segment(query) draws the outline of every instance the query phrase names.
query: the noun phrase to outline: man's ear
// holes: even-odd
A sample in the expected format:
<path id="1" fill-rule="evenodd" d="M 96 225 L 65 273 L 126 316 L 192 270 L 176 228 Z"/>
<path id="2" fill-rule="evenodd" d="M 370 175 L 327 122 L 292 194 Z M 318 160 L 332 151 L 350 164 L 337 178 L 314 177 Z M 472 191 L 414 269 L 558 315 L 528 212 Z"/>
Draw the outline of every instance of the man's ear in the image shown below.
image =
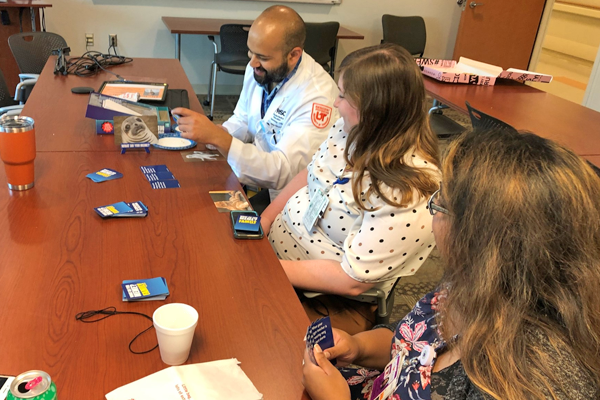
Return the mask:
<path id="1" fill-rule="evenodd" d="M 288 55 L 288 62 L 291 66 L 295 66 L 302 55 L 303 51 L 300 47 L 296 47 L 292 49 Z"/>

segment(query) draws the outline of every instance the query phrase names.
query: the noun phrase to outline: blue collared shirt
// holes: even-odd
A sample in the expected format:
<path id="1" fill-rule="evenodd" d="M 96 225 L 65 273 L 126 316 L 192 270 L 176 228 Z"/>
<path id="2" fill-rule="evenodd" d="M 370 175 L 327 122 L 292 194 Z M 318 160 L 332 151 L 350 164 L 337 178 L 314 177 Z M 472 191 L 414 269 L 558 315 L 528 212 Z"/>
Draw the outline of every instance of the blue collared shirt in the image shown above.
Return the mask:
<path id="1" fill-rule="evenodd" d="M 260 85 L 263 89 L 262 103 L 261 108 L 261 118 L 264 118 L 265 114 L 277 93 L 282 88 L 284 84 L 294 76 L 302 60 L 302 55 L 298 62 L 292 71 L 288 75 L 284 80 L 283 80 L 269 93 L 268 85 Z"/>

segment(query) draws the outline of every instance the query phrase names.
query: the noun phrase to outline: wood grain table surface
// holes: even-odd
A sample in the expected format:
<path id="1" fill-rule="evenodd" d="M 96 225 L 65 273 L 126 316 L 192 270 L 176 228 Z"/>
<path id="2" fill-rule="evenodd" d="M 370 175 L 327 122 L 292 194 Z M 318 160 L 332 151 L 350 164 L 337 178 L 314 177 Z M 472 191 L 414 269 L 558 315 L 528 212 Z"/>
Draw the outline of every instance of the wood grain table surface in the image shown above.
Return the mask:
<path id="1" fill-rule="evenodd" d="M 0 3 L 0 8 L 21 8 L 25 7 L 40 8 L 52 7 L 52 4 L 41 1 L 33 0 L 9 0 L 5 3 Z"/>
<path id="2" fill-rule="evenodd" d="M 293 289 L 266 239 L 255 241 L 233 239 L 229 215 L 218 212 L 209 195 L 208 190 L 240 190 L 239 182 L 225 161 L 185 162 L 179 152 L 152 149 L 150 154 L 133 150 L 121 156 L 114 145 L 95 135 L 89 124 L 94 122 L 83 117 L 87 96 L 72 95 L 69 90 L 74 86 L 93 86 L 88 79 L 52 75 L 47 66 L 24 112 L 35 119 L 38 151 L 35 163 L 35 187 L 29 191 L 12 192 L 7 189 L 5 174 L 0 172 L 0 302 L 0 339 L 2 351 L 0 373 L 14 375 L 33 369 L 46 370 L 57 384 L 59 399 L 103 399 L 105 394 L 121 386 L 168 367 L 162 363 L 158 350 L 142 355 L 134 355 L 128 351 L 129 340 L 152 323 L 141 316 L 117 315 L 91 325 L 75 320 L 76 313 L 114 306 L 120 311 L 135 311 L 150 315 L 162 304 L 176 302 L 189 303 L 199 311 L 199 319 L 188 364 L 235 357 L 265 399 L 298 399 L 306 397 L 301 381 L 301 365 L 304 346 L 302 339 L 309 321 Z M 166 301 L 127 303 L 121 300 L 121 282 L 126 279 L 158 277 L 166 278 L 171 294 Z M 131 73 L 176 72 L 166 75 L 173 87 L 186 88 L 193 94 L 177 60 L 144 60 L 131 69 Z M 101 219 L 92 208 L 117 202 L 139 200 L 149 207 L 147 218 Z M 181 188 L 153 190 L 138 167 L 165 163 L 181 184 Z M 122 179 L 100 183 L 91 182 L 85 175 L 103 168 L 112 168 L 124 174 Z M 137 351 L 156 345 L 156 334 L 151 330 L 134 345 Z M 42 92 L 55 88 L 54 98 Z"/>
<path id="3" fill-rule="evenodd" d="M 96 135 L 95 120 L 84 118 L 89 98 L 88 94 L 72 94 L 71 87 L 93 87 L 97 92 L 104 81 L 117 80 L 116 76 L 103 71 L 92 77 L 53 75 L 55 58 L 50 57 L 21 114 L 34 118 L 36 133 L 36 144 L 38 152 L 51 151 L 116 151 L 113 135 Z M 167 82 L 170 89 L 187 89 L 191 109 L 202 113 L 202 108 L 188 79 L 179 61 L 174 59 L 152 59 L 134 58 L 131 63 L 109 68 L 110 71 L 132 81 Z"/>
<path id="4" fill-rule="evenodd" d="M 508 123 L 520 130 L 527 130 L 557 142 L 570 148 L 581 156 L 600 155 L 600 113 L 583 106 L 542 91 L 530 86 L 517 83 L 500 83 L 493 86 L 480 86 L 461 84 L 450 84 L 437 81 L 428 77 L 424 77 L 426 91 L 429 95 L 456 110 L 467 114 L 465 101 L 469 101 L 472 107 Z"/>

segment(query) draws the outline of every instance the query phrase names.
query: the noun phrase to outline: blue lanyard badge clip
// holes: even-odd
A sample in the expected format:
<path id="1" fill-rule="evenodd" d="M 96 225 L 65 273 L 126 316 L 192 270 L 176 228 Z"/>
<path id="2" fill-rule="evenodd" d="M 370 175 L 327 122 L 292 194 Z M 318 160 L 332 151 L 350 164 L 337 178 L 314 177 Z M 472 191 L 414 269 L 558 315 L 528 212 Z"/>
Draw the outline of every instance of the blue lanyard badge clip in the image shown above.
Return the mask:
<path id="1" fill-rule="evenodd" d="M 349 182 L 351 178 L 342 178 L 338 177 L 324 192 L 320 189 L 317 189 L 310 198 L 310 203 L 308 209 L 303 218 L 303 223 L 308 232 L 310 233 L 319 218 L 323 216 L 329 202 L 329 198 L 327 196 L 332 187 L 337 184 L 342 185 Z"/>

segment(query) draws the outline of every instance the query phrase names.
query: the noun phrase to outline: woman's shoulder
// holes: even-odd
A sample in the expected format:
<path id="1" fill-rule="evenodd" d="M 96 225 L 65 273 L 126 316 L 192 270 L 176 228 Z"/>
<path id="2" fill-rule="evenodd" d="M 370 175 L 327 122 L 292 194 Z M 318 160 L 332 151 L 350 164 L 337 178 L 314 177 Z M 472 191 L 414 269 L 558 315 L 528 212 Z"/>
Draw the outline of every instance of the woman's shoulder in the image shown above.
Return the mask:
<path id="1" fill-rule="evenodd" d="M 544 357 L 548 362 L 541 361 L 548 367 L 550 372 L 556 377 L 559 387 L 552 387 L 559 400 L 565 399 L 588 399 L 597 398 L 600 394 L 600 389 L 594 382 L 591 375 L 579 361 L 575 357 L 571 348 L 563 342 L 553 343 L 546 334 L 539 329 L 532 329 L 529 333 L 532 343 L 532 347 Z M 536 368 L 538 365 L 531 365 L 530 368 Z M 540 371 L 544 376 L 544 371 Z"/>
<path id="2" fill-rule="evenodd" d="M 422 168 L 433 174 L 442 176 L 439 169 L 438 166 L 433 163 L 431 159 L 422 154 L 420 154 L 413 149 L 412 148 L 404 157 L 404 162 L 408 165 L 417 168 Z"/>

